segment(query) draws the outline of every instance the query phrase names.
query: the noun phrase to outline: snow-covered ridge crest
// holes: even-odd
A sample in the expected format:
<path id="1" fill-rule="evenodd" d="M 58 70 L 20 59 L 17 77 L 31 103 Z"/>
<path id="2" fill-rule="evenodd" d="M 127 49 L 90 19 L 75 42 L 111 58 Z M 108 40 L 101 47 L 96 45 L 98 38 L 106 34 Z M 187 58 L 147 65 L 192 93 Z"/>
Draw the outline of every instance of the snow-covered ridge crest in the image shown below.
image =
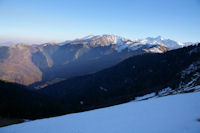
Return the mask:
<path id="1" fill-rule="evenodd" d="M 106 34 L 102 35 L 95 35 L 97 36 L 91 35 L 78 39 L 76 39 L 70 42 L 73 44 L 85 43 L 95 46 L 107 46 L 113 44 L 117 44 L 126 43 L 124 42 L 128 41 L 128 39 L 112 34 Z"/>
<path id="2" fill-rule="evenodd" d="M 154 44 L 158 44 L 168 47 L 170 49 L 175 49 L 180 48 L 184 46 L 184 43 L 179 42 L 169 39 L 165 39 L 164 37 L 160 36 L 156 37 L 155 38 L 153 37 L 147 37 L 146 39 L 142 39 L 142 42 L 145 43 Z"/>
<path id="3" fill-rule="evenodd" d="M 91 47 L 103 46 L 107 46 L 114 45 L 118 51 L 118 52 L 122 52 L 121 51 L 128 48 L 130 50 L 138 50 L 138 48 L 142 48 L 145 44 L 147 46 L 151 45 L 155 46 L 155 45 L 159 46 L 163 46 L 168 48 L 169 49 L 174 49 L 181 48 L 185 46 L 191 45 L 193 43 L 183 43 L 169 39 L 165 39 L 165 38 L 161 36 L 153 37 L 149 37 L 142 39 L 134 39 L 136 40 L 129 39 L 112 34 L 105 34 L 101 35 L 91 35 L 81 38 L 70 41 L 67 42 L 70 44 L 86 44 Z M 162 51 L 161 51 L 157 48 L 153 48 L 152 50 L 159 53 L 164 52 Z"/>

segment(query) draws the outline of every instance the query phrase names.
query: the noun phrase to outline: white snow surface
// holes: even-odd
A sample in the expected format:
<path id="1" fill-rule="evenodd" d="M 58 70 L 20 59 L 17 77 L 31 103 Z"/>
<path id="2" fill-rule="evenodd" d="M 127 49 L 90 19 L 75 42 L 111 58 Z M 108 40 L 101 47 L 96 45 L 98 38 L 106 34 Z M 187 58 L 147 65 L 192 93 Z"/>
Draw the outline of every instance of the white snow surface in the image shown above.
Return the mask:
<path id="1" fill-rule="evenodd" d="M 32 121 L 0 128 L 0 133 L 200 133 L 200 122 L 196 120 L 200 118 L 200 92 L 182 94 L 157 98 L 136 102 L 131 102 L 119 105 L 101 109 L 85 112 L 66 115 L 58 117 L 51 118 Z"/>
<path id="2" fill-rule="evenodd" d="M 171 49 L 175 49 L 180 48 L 184 46 L 184 43 L 178 42 L 173 40 L 167 39 L 166 39 L 163 37 L 159 36 L 154 38 L 153 37 L 149 37 L 145 39 L 145 42 L 151 44 L 158 44 L 163 45 Z"/>

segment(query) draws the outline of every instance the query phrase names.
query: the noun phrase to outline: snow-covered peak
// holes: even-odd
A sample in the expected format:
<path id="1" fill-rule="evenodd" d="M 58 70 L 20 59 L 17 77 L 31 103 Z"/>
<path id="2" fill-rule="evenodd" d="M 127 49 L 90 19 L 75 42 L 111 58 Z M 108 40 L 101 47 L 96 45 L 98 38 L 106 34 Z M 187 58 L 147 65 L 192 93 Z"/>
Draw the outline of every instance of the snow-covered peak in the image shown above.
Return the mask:
<path id="1" fill-rule="evenodd" d="M 167 46 L 161 43 L 161 42 L 165 40 L 163 37 L 159 36 L 155 38 L 149 38 L 151 37 L 144 39 L 140 39 L 136 40 L 126 39 L 126 38 L 111 34 L 105 34 L 103 35 L 95 35 L 97 36 L 91 35 L 87 36 L 82 38 L 71 41 L 70 44 L 74 45 L 75 44 L 85 44 L 89 46 L 90 47 L 107 46 L 113 45 L 118 52 L 120 52 L 126 49 L 130 50 L 131 51 L 139 50 L 143 50 L 151 52 L 158 52 L 159 50 L 159 53 L 163 52 L 167 50 Z M 165 48 L 163 49 L 159 49 L 160 45 L 164 46 Z M 152 50 L 149 50 L 150 49 Z"/>
<path id="2" fill-rule="evenodd" d="M 164 40 L 164 37 L 160 36 L 158 36 L 154 39 L 161 41 L 159 40 Z"/>
<path id="3" fill-rule="evenodd" d="M 192 44 L 191 42 L 187 43 L 183 43 L 179 42 L 169 39 L 165 39 L 165 38 L 161 36 L 153 37 L 148 37 L 143 39 L 139 39 L 133 40 L 122 37 L 112 34 L 105 34 L 101 35 L 91 35 L 81 38 L 70 41 L 65 42 L 65 44 L 85 44 L 89 46 L 90 47 L 106 46 L 113 45 L 117 48 L 119 52 L 127 48 L 133 50 L 131 49 L 135 49 L 136 45 L 138 47 L 142 47 L 139 45 L 161 45 L 170 49 L 175 49 L 190 45 L 191 44 Z"/>
<path id="4" fill-rule="evenodd" d="M 156 42 L 161 41 L 165 40 L 164 37 L 160 36 L 156 36 L 158 37 L 153 38 L 155 37 L 147 37 L 146 40 L 150 42 L 158 41 Z"/>
<path id="5" fill-rule="evenodd" d="M 175 49 L 183 47 L 185 45 L 183 43 L 179 42 L 169 39 L 165 39 L 164 37 L 160 36 L 154 38 L 153 37 L 149 37 L 142 41 L 145 41 L 146 43 L 153 44 L 158 44 L 163 45 L 169 48 L 170 49 Z"/>
<path id="6" fill-rule="evenodd" d="M 107 46 L 113 44 L 119 44 L 124 43 L 129 40 L 122 37 L 116 35 L 110 34 L 105 34 L 103 35 L 95 35 L 97 36 L 92 35 L 88 36 L 78 39 L 75 40 L 70 43 L 75 44 L 85 43 L 90 44 L 92 46 Z"/>

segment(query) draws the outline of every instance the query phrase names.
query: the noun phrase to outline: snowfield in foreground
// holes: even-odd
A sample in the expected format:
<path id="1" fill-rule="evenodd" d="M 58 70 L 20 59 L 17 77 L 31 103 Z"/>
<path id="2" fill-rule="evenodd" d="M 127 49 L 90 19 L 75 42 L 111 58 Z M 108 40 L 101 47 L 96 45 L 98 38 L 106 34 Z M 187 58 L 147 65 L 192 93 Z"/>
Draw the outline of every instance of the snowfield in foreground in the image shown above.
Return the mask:
<path id="1" fill-rule="evenodd" d="M 200 122 L 196 120 L 200 118 L 200 92 L 196 92 L 194 93 L 182 94 L 170 96 L 159 98 L 153 98 L 148 100 L 137 102 L 130 102 L 128 103 L 110 107 L 81 113 L 77 113 L 63 116 L 33 121 L 0 128 L 0 133 L 200 133 Z"/>

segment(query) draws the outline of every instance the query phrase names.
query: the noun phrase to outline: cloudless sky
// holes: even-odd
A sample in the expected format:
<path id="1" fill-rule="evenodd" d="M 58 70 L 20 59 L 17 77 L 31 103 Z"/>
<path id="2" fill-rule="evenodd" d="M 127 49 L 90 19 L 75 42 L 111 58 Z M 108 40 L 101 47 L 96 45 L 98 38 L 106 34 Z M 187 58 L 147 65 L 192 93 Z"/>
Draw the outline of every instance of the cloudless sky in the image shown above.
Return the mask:
<path id="1" fill-rule="evenodd" d="M 114 34 L 132 39 L 139 38 L 150 37 L 148 36 L 154 37 L 159 35 L 179 41 L 194 41 L 192 42 L 200 41 L 200 0 L 0 0 L 0 39 L 11 39 L 38 41 L 63 41 L 83 37 L 89 35 L 110 34 Z"/>

